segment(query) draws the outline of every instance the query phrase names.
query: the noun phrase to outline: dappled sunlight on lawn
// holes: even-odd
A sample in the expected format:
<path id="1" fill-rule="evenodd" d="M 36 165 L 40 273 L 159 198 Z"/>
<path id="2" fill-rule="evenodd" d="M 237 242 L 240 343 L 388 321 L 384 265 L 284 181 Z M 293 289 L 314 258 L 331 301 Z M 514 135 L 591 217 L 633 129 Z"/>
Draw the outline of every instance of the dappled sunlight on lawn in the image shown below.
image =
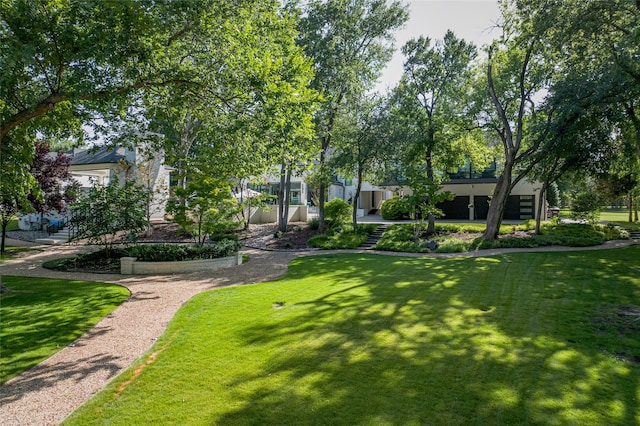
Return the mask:
<path id="1" fill-rule="evenodd" d="M 154 423 L 163 419 L 153 406 L 172 411 L 178 389 L 185 403 L 194 414 L 179 413 L 187 423 L 197 424 L 390 424 L 631 424 L 640 421 L 638 398 L 640 373 L 638 365 L 613 355 L 624 350 L 640 357 L 640 343 L 628 339 L 615 348 L 616 339 L 596 330 L 591 321 L 599 306 L 624 302 L 640 304 L 640 277 L 628 279 L 629 263 L 640 251 L 633 247 L 624 251 L 573 255 L 555 253 L 513 254 L 488 258 L 442 259 L 391 258 L 358 254 L 318 256 L 293 260 L 288 276 L 264 285 L 207 292 L 186 304 L 159 343 L 168 347 L 142 376 L 117 401 L 106 396 L 103 404 L 87 407 L 86 414 L 105 409 L 105 416 L 118 420 L 118 412 L 142 413 Z M 150 400 L 138 406 L 141 390 Z M 166 378 L 184 376 L 172 386 Z M 204 388 L 203 377 L 214 377 Z"/>

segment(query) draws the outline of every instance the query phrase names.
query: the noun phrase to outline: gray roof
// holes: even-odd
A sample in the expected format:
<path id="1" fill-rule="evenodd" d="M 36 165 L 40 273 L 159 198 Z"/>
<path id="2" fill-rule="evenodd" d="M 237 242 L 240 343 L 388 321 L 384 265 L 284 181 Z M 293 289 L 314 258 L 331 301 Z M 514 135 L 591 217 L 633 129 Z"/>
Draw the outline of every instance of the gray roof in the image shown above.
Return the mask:
<path id="1" fill-rule="evenodd" d="M 72 165 L 103 164 L 118 163 L 121 159 L 132 163 L 134 160 L 134 153 L 123 147 L 114 148 L 110 147 L 102 147 L 96 150 L 94 148 L 84 149 L 75 149 L 72 151 L 68 151 L 66 154 L 72 157 L 71 164 Z"/>

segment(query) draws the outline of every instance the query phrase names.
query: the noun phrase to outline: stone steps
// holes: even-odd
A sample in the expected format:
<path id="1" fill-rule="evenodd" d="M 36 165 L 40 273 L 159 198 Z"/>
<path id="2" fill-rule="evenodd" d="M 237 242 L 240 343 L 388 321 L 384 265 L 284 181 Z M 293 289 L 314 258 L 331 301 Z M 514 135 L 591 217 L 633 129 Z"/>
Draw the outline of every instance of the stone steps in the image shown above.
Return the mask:
<path id="1" fill-rule="evenodd" d="M 381 224 L 370 234 L 368 239 L 360 246 L 357 248 L 362 249 L 369 250 L 373 249 L 386 230 L 389 225 L 387 224 Z"/>
<path id="2" fill-rule="evenodd" d="M 67 243 L 69 241 L 71 233 L 67 226 L 56 233 L 49 236 L 45 238 L 35 239 L 35 243 L 39 244 L 52 245 L 58 245 Z"/>

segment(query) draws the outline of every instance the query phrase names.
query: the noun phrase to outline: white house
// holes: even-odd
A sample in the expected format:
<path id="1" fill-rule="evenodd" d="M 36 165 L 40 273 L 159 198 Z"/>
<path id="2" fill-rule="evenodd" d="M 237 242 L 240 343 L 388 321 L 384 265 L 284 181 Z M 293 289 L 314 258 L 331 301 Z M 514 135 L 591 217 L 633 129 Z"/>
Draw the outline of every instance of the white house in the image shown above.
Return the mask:
<path id="1" fill-rule="evenodd" d="M 160 152 L 154 152 L 148 155 L 140 148 L 130 149 L 122 147 L 112 148 L 102 147 L 98 149 L 84 148 L 65 152 L 71 159 L 69 170 L 74 180 L 79 183 L 81 188 L 87 189 L 96 184 L 104 185 L 117 178 L 121 183 L 133 179 L 139 183 L 146 186 L 154 195 L 150 210 L 152 219 L 163 219 L 169 194 L 170 174 L 172 169 L 164 164 L 164 155 Z M 28 230 L 40 225 L 41 219 L 39 214 L 28 214 L 19 219 L 19 228 Z M 68 218 L 66 214 L 59 214 L 55 212 L 49 212 L 44 215 L 45 222 L 57 223 L 66 221 Z"/>

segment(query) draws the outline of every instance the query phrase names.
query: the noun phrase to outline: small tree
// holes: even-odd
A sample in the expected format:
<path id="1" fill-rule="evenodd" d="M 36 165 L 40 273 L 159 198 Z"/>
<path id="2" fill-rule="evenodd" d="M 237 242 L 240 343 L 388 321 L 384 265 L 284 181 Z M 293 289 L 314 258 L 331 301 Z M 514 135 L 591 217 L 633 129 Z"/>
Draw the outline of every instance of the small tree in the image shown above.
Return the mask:
<path id="1" fill-rule="evenodd" d="M 571 213 L 574 218 L 587 220 L 590 224 L 594 225 L 598 222 L 601 210 L 604 203 L 604 197 L 599 193 L 591 191 L 583 191 L 576 194 L 573 199 L 571 205 Z"/>
<path id="2" fill-rule="evenodd" d="M 168 212 L 174 215 L 174 220 L 188 233 L 195 239 L 196 244 L 202 245 L 211 235 L 228 232 L 237 228 L 239 224 L 233 218 L 240 213 L 239 205 L 236 199 L 231 196 L 231 186 L 229 181 L 217 179 L 211 176 L 205 176 L 199 175 L 187 180 L 186 188 L 176 188 L 176 199 L 170 201 L 167 208 Z M 184 204 L 180 201 L 184 199 Z"/>
<path id="3" fill-rule="evenodd" d="M 428 224 L 427 233 L 433 233 L 430 222 L 434 218 L 438 218 L 444 216 L 442 210 L 437 207 L 437 204 L 443 201 L 453 199 L 455 195 L 448 191 L 443 191 L 440 184 L 422 176 L 419 175 L 409 179 L 409 185 L 412 190 L 412 195 L 402 197 L 406 208 L 413 223 L 414 239 L 418 243 L 426 223 Z"/>
<path id="4" fill-rule="evenodd" d="M 37 194 L 29 195 L 29 200 L 35 211 L 39 213 L 41 221 L 45 212 L 54 211 L 62 213 L 67 209 L 69 204 L 74 200 L 79 186 L 74 182 L 73 177 L 69 170 L 71 158 L 61 152 L 51 153 L 49 141 L 40 141 L 35 144 L 36 155 L 31 166 L 31 173 L 38 183 L 42 192 L 42 197 Z"/>
<path id="5" fill-rule="evenodd" d="M 0 144 L 0 221 L 1 233 L 0 254 L 4 253 L 5 249 L 5 240 L 7 227 L 10 221 L 20 212 L 25 213 L 32 212 L 33 208 L 28 198 L 32 193 L 35 199 L 41 199 L 41 193 L 37 187 L 37 182 L 29 172 L 29 164 L 33 158 L 33 152 L 32 145 L 27 144 L 9 143 L 5 144 Z"/>
<path id="6" fill-rule="evenodd" d="M 330 228 L 339 227 L 345 223 L 349 221 L 351 214 L 351 206 L 345 201 L 341 199 L 333 199 L 325 204 L 325 219 L 329 227 Z"/>
<path id="7" fill-rule="evenodd" d="M 146 223 L 144 199 L 145 195 L 145 190 L 134 182 L 129 182 L 124 185 L 119 184 L 119 180 L 115 179 L 106 185 L 96 185 L 90 188 L 87 192 L 80 195 L 77 201 L 72 207 L 72 218 L 71 222 L 72 238 L 76 240 L 87 238 L 90 243 L 95 243 L 103 246 L 107 257 L 111 257 L 113 246 L 118 240 L 118 233 L 125 231 L 133 238 L 139 232 L 145 228 Z"/>

